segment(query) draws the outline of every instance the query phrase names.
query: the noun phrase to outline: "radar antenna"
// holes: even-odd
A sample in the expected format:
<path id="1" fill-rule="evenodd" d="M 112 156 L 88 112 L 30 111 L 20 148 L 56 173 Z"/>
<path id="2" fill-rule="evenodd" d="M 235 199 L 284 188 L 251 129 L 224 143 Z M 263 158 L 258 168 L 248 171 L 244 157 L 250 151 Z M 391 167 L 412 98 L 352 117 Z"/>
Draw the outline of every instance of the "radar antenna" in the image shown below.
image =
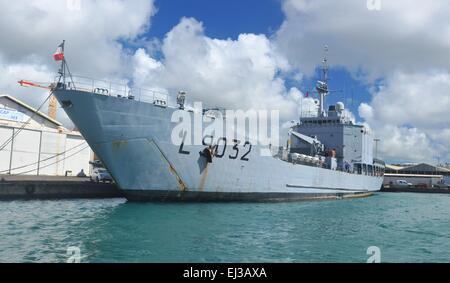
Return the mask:
<path id="1" fill-rule="evenodd" d="M 325 45 L 324 47 L 324 51 L 323 68 L 323 81 L 326 83 L 328 83 L 328 69 L 329 71 L 328 62 L 328 58 L 327 60 L 328 54 L 328 45 Z"/>
<path id="2" fill-rule="evenodd" d="M 318 116 L 320 117 L 324 117 L 326 113 L 325 114 L 324 108 L 325 100 L 325 96 L 329 93 L 328 86 L 328 71 L 329 69 L 327 56 L 328 54 L 328 47 L 329 46 L 325 45 L 324 50 L 324 58 L 322 62 L 323 63 L 322 68 L 322 76 L 321 80 L 318 80 L 316 84 L 316 89 L 318 92 L 320 97 L 319 104 L 319 110 Z"/>

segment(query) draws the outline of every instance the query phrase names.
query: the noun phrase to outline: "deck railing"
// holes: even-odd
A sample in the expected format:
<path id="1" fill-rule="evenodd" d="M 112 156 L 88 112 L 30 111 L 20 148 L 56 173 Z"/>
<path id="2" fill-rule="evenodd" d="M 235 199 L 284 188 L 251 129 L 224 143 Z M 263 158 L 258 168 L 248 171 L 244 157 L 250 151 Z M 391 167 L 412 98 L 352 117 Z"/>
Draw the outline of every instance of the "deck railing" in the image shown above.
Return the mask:
<path id="1" fill-rule="evenodd" d="M 168 105 L 169 99 L 169 94 L 161 91 L 141 88 L 133 87 L 129 87 L 127 82 L 120 83 L 104 80 L 95 79 L 87 77 L 76 75 L 78 76 L 72 76 L 72 80 L 67 80 L 67 88 L 73 90 L 97 93 L 97 94 L 110 96 L 121 97 L 135 100 L 144 102 L 164 104 Z"/>

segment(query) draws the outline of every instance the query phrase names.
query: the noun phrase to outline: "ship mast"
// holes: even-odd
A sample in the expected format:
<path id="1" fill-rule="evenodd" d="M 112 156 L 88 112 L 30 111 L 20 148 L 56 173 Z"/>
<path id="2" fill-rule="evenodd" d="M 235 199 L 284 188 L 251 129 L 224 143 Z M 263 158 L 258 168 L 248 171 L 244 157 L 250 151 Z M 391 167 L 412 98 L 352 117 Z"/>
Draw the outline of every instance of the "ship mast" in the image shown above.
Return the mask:
<path id="1" fill-rule="evenodd" d="M 328 46 L 324 46 L 324 53 L 325 53 L 323 61 L 322 70 L 322 76 L 321 80 L 318 80 L 316 84 L 316 90 L 318 91 L 320 99 L 319 102 L 318 117 L 324 117 L 326 116 L 326 112 L 324 111 L 325 105 L 325 96 L 329 93 L 328 88 L 328 70 L 329 70 L 327 57 L 328 53 Z"/>
<path id="2" fill-rule="evenodd" d="M 62 87 L 64 88 L 68 87 L 66 85 L 66 81 L 67 73 L 70 79 L 69 85 L 72 84 L 72 87 L 75 87 L 74 81 L 65 57 L 65 41 L 64 39 L 61 45 L 61 48 L 63 56 L 62 60 L 61 61 L 61 65 L 58 72 L 59 76 L 58 83 L 62 83 Z"/>

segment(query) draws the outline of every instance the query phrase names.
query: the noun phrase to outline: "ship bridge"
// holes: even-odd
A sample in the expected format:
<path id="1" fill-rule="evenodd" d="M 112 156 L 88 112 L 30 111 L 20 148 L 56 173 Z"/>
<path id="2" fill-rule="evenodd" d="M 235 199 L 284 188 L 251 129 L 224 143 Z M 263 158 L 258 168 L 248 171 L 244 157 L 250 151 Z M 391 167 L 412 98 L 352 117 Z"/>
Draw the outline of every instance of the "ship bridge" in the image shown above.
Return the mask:
<path id="1" fill-rule="evenodd" d="M 335 105 L 330 105 L 327 113 L 323 115 L 319 116 L 300 117 L 300 124 L 307 125 L 314 125 L 347 124 L 351 125 L 355 124 L 354 120 L 350 113 L 345 110 L 345 105 L 341 102 L 339 102 Z"/>

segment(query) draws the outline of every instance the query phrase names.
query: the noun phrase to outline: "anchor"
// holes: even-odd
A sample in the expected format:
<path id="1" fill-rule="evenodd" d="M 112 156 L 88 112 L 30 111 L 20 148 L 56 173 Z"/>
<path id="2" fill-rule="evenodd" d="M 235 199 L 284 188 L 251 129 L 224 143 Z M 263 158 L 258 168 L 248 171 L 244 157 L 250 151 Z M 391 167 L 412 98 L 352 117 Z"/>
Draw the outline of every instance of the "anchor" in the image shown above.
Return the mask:
<path id="1" fill-rule="evenodd" d="M 204 150 L 199 152 L 200 155 L 204 157 L 205 157 L 208 162 L 208 163 L 212 163 L 212 159 L 214 155 L 213 152 L 213 150 L 211 146 L 209 146 L 204 149 Z"/>

